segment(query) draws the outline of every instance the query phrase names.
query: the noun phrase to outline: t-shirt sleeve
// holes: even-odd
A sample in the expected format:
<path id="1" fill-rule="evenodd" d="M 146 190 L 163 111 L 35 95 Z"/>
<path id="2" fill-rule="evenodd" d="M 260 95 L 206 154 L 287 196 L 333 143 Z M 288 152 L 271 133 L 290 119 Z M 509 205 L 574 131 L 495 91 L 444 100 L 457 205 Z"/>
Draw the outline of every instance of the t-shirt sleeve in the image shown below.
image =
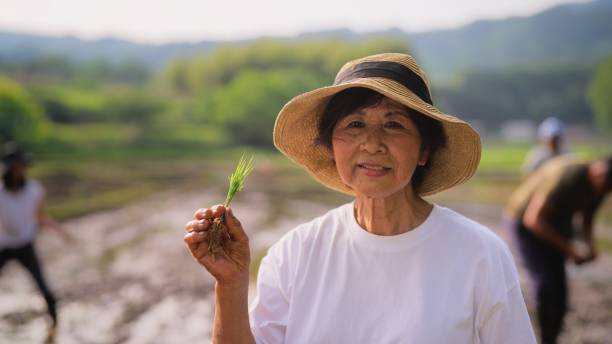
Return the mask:
<path id="1" fill-rule="evenodd" d="M 535 344 L 536 342 L 530 320 L 528 316 L 520 286 L 517 285 L 507 292 L 507 296 L 505 302 L 495 305 L 479 330 L 480 343 L 484 344 L 493 343 L 504 343 L 511 344 L 518 343 Z"/>
<path id="2" fill-rule="evenodd" d="M 36 180 L 32 180 L 32 196 L 36 203 L 40 202 L 44 199 L 45 195 L 45 190 L 44 186 L 37 181 Z"/>
<path id="3" fill-rule="evenodd" d="M 536 343 L 535 337 L 520 286 L 518 275 L 512 256 L 506 245 L 502 245 L 501 249 L 495 255 L 493 267 L 485 282 L 485 297 L 480 308 L 478 335 L 481 344 L 498 343 L 504 344 L 523 343 L 527 344 Z"/>
<path id="4" fill-rule="evenodd" d="M 261 262 L 258 274 L 256 295 L 250 306 L 249 313 L 250 317 L 251 329 L 257 343 L 282 343 L 284 341 L 288 318 L 289 308 L 288 288 L 287 283 L 289 276 L 287 262 L 283 260 L 283 255 L 279 243 L 271 248 Z"/>

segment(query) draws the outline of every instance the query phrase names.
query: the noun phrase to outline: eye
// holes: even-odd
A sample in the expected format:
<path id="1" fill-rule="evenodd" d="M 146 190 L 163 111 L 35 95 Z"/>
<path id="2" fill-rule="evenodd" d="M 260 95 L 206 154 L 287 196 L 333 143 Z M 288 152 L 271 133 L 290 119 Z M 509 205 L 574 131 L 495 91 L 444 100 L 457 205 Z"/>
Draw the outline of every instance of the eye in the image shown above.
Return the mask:
<path id="1" fill-rule="evenodd" d="M 352 120 L 354 121 L 349 122 L 346 127 L 349 128 L 361 128 L 365 127 L 365 123 L 361 121 L 356 120 Z"/>
<path id="2" fill-rule="evenodd" d="M 400 123 L 396 121 L 389 121 L 385 123 L 385 128 L 398 129 L 404 128 L 404 126 Z"/>

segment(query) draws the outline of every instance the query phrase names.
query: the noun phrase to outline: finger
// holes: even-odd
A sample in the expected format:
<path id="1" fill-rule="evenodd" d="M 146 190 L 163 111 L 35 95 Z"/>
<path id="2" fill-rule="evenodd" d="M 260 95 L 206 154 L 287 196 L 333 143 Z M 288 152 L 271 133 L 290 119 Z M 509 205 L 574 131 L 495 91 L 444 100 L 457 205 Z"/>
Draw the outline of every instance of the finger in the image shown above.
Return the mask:
<path id="1" fill-rule="evenodd" d="M 232 207 L 227 209 L 226 216 L 226 223 L 229 235 L 233 240 L 244 241 L 249 239 L 242 227 L 241 223 L 238 219 L 233 213 Z"/>
<path id="2" fill-rule="evenodd" d="M 225 209 L 222 204 L 218 204 L 208 208 L 202 208 L 197 210 L 194 214 L 194 218 L 197 219 L 211 219 L 216 218 L 222 215 L 223 214 Z"/>
<path id="3" fill-rule="evenodd" d="M 188 247 L 189 250 L 193 253 L 200 246 L 208 246 L 206 245 L 202 245 L 206 240 L 207 236 L 207 232 L 188 232 L 184 237 L 184 241 Z"/>
<path id="4" fill-rule="evenodd" d="M 188 221 L 185 225 L 185 228 L 186 232 L 190 232 L 194 231 L 194 227 L 199 223 L 199 220 L 190 220 L 192 221 Z"/>
<path id="5" fill-rule="evenodd" d="M 193 218 L 197 220 L 206 219 L 211 219 L 212 217 L 212 212 L 211 208 L 200 208 L 202 209 L 198 209 L 194 214 Z"/>
<path id="6" fill-rule="evenodd" d="M 221 216 L 221 215 L 225 213 L 225 208 L 223 205 L 219 204 L 210 208 L 212 212 L 212 216 L 213 218 L 217 218 Z"/>
<path id="7" fill-rule="evenodd" d="M 203 219 L 201 220 L 192 220 L 186 223 L 185 228 L 186 232 L 191 232 L 195 231 L 196 232 L 203 231 L 207 230 L 210 226 L 210 221 L 208 220 Z"/>

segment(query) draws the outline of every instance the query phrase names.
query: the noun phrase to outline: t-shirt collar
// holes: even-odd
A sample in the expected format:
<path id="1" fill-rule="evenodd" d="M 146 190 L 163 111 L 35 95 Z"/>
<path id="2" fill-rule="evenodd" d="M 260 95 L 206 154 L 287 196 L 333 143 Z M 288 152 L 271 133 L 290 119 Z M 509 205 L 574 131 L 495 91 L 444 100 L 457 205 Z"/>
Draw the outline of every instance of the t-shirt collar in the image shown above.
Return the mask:
<path id="1" fill-rule="evenodd" d="M 351 238 L 357 245 L 371 250 L 380 251 L 397 251 L 409 249 L 423 240 L 440 227 L 442 219 L 440 207 L 434 204 L 433 209 L 423 223 L 409 231 L 401 234 L 389 236 L 384 236 L 373 234 L 362 228 L 355 219 L 354 212 L 354 202 L 345 205 L 343 210 L 345 223 L 346 223 Z"/>

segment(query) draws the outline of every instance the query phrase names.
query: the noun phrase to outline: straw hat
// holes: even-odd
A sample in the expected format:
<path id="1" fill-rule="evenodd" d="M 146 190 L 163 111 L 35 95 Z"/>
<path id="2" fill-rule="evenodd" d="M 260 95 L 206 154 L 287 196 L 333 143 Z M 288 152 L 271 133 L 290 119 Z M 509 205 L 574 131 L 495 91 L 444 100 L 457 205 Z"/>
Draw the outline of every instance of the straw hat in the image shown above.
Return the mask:
<path id="1" fill-rule="evenodd" d="M 431 195 L 467 181 L 476 171 L 480 158 L 481 147 L 479 134 L 467 123 L 455 117 L 443 113 L 432 105 L 428 82 L 424 72 L 410 55 L 395 53 L 386 53 L 366 57 L 348 62 L 340 70 L 332 86 L 323 87 L 294 97 L 281 110 L 276 120 L 273 137 L 275 146 L 285 155 L 303 167 L 317 180 L 327 187 L 347 194 L 354 195 L 353 191 L 343 183 L 338 174 L 333 161 L 326 152 L 326 147 L 315 144 L 318 133 L 318 123 L 328 103 L 334 95 L 343 90 L 353 87 L 363 87 L 368 88 L 440 122 L 446 137 L 446 145 L 440 148 L 430 157 L 429 166 L 417 191 L 422 196 Z"/>

